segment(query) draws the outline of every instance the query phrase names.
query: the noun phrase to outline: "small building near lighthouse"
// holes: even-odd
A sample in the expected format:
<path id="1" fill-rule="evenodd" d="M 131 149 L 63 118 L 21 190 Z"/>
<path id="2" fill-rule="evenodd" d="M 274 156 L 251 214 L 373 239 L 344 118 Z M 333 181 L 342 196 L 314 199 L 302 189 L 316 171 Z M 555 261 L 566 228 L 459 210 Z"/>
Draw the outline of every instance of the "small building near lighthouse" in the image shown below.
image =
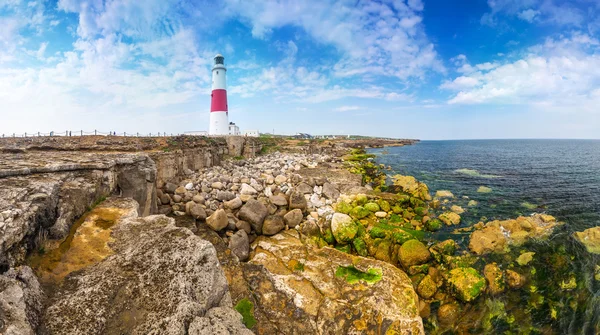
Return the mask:
<path id="1" fill-rule="evenodd" d="M 211 103 L 210 116 L 209 135 L 218 136 L 230 135 L 230 125 L 228 119 L 228 108 L 226 88 L 226 69 L 224 65 L 224 56 L 218 53 L 214 58 L 214 64 L 212 70 L 212 84 Z"/>

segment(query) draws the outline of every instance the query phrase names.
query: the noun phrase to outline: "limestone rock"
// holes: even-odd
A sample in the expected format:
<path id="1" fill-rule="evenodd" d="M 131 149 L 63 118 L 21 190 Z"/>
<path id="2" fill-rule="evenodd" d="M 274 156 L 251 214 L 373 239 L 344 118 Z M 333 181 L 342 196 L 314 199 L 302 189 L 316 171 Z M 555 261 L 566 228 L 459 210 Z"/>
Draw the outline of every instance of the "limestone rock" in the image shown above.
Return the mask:
<path id="1" fill-rule="evenodd" d="M 189 211 L 190 215 L 196 219 L 201 220 L 206 220 L 207 216 L 205 209 L 204 209 L 201 204 L 195 203 L 190 206 L 190 210 Z"/>
<path id="2" fill-rule="evenodd" d="M 454 197 L 453 193 L 447 190 L 438 190 L 437 192 L 436 190 L 435 197 L 438 198 L 454 198 Z"/>
<path id="3" fill-rule="evenodd" d="M 324 183 L 322 192 L 328 199 L 335 200 L 340 196 L 340 193 L 336 186 L 330 183 Z"/>
<path id="4" fill-rule="evenodd" d="M 136 334 L 188 334 L 190 324 L 198 317 L 211 317 L 210 310 L 219 307 L 231 310 L 231 302 L 228 292 L 228 284 L 219 264 L 214 247 L 209 243 L 192 234 L 188 229 L 175 227 L 173 219 L 162 216 L 150 216 L 142 218 L 131 218 L 123 220 L 113 228 L 111 247 L 115 253 L 103 261 L 68 277 L 45 312 L 44 323 L 50 334 L 104 334 L 107 329 L 118 329 L 119 333 Z M 222 316 L 242 329 L 239 322 L 239 315 L 233 314 L 235 318 L 231 320 L 232 316 Z"/>
<path id="5" fill-rule="evenodd" d="M 419 199 L 427 201 L 431 200 L 431 196 L 428 189 L 427 185 L 423 183 L 417 181 L 413 176 L 408 176 L 396 175 L 392 177 L 394 185 L 400 187 L 402 191 L 410 195 Z"/>
<path id="6" fill-rule="evenodd" d="M 456 205 L 452 205 L 451 207 L 451 211 L 455 213 L 461 215 L 459 214 L 463 214 L 465 210 L 460 206 Z"/>
<path id="7" fill-rule="evenodd" d="M 245 272 L 252 294 L 257 298 L 257 305 L 279 329 L 293 330 L 298 334 L 343 334 L 362 333 L 368 329 L 372 329 L 378 333 L 423 334 L 422 321 L 418 313 L 418 298 L 407 275 L 402 271 L 390 264 L 371 259 L 350 255 L 328 247 L 313 249 L 300 241 L 296 230 L 287 230 L 273 237 L 260 236 L 253 244 L 254 251 L 249 263 L 245 265 Z"/>
<path id="8" fill-rule="evenodd" d="M 287 177 L 283 175 L 279 175 L 275 177 L 274 181 L 276 185 L 279 185 L 286 182 L 287 181 Z"/>
<path id="9" fill-rule="evenodd" d="M 235 224 L 235 225 L 238 230 L 243 230 L 248 234 L 250 234 L 252 229 L 251 225 L 247 222 L 242 220 L 238 220 Z"/>
<path id="10" fill-rule="evenodd" d="M 219 231 L 225 228 L 228 224 L 228 220 L 226 212 L 222 209 L 217 209 L 213 214 L 206 219 L 206 223 L 209 227 L 215 231 Z"/>
<path id="11" fill-rule="evenodd" d="M 497 295 L 504 292 L 506 285 L 504 280 L 504 276 L 502 271 L 496 263 L 485 264 L 487 265 L 484 268 L 484 276 L 488 282 L 489 292 L 493 295 Z"/>
<path id="12" fill-rule="evenodd" d="M 581 243 L 586 249 L 589 253 L 600 254 L 600 227 L 594 227 L 585 230 L 581 232 L 575 232 L 574 235 L 575 239 Z"/>
<path id="13" fill-rule="evenodd" d="M 248 222 L 256 232 L 262 232 L 262 225 L 264 220 L 268 213 L 268 211 L 264 204 L 254 199 L 250 199 L 242 207 L 238 213 L 238 218 Z"/>
<path id="14" fill-rule="evenodd" d="M 351 217 L 345 214 L 339 213 L 335 213 L 332 218 L 331 223 L 331 229 L 334 237 L 337 242 L 343 244 L 348 243 L 354 238 L 358 231 L 358 227 L 354 221 Z"/>
<path id="15" fill-rule="evenodd" d="M 305 183 L 299 183 L 295 188 L 296 191 L 302 194 L 309 194 L 313 192 L 313 188 L 307 184 Z"/>
<path id="16" fill-rule="evenodd" d="M 232 253 L 236 255 L 240 261 L 247 261 L 249 254 L 249 240 L 246 231 L 242 229 L 237 231 L 236 233 L 232 235 L 229 241 L 229 249 L 231 249 Z"/>
<path id="17" fill-rule="evenodd" d="M 526 265 L 533 260 L 533 256 L 535 255 L 535 252 L 525 252 L 518 256 L 516 260 L 516 261 L 519 265 L 523 266 Z"/>
<path id="18" fill-rule="evenodd" d="M 242 200 L 238 197 L 234 198 L 234 199 L 224 202 L 224 206 L 225 208 L 233 210 L 241 207 L 243 204 Z"/>
<path id="19" fill-rule="evenodd" d="M 302 221 L 303 217 L 303 212 L 299 209 L 294 209 L 284 215 L 284 221 L 289 228 L 294 228 L 299 225 Z"/>
<path id="20" fill-rule="evenodd" d="M 474 252 L 478 254 L 484 254 L 493 252 L 500 253 L 506 252 L 509 245 L 520 245 L 530 239 L 543 239 L 549 236 L 556 226 L 563 224 L 550 215 L 538 214 L 530 216 L 507 220 L 497 220 L 486 223 L 483 228 L 472 233 L 469 244 L 469 248 Z"/>
<path id="21" fill-rule="evenodd" d="M 419 295 L 420 296 L 425 299 L 430 299 L 428 298 L 434 297 L 433 296 L 437 290 L 437 286 L 435 282 L 430 275 L 426 275 L 420 282 L 417 287 L 417 291 Z"/>
<path id="22" fill-rule="evenodd" d="M 262 234 L 270 236 L 270 235 L 274 235 L 281 231 L 285 227 L 283 218 L 281 216 L 275 215 L 270 215 L 265 218 L 265 219 L 263 223 L 262 230 Z"/>
<path id="23" fill-rule="evenodd" d="M 256 189 L 249 185 L 245 183 L 241 186 L 240 194 L 245 195 L 255 195 L 258 193 Z"/>
<path id="24" fill-rule="evenodd" d="M 233 199 L 237 196 L 231 192 L 227 191 L 218 191 L 217 194 L 217 199 L 220 201 L 228 201 Z"/>
<path id="25" fill-rule="evenodd" d="M 271 196 L 270 199 L 271 203 L 272 203 L 277 206 L 286 206 L 288 205 L 288 201 L 287 200 L 284 196 L 280 195 L 274 195 L 276 196 Z"/>
<path id="26" fill-rule="evenodd" d="M 253 333 L 242 324 L 242 316 L 234 310 L 230 308 L 216 307 L 207 312 L 204 317 L 196 317 L 190 325 L 187 334 L 192 335 L 252 335 Z"/>
<path id="27" fill-rule="evenodd" d="M 295 190 L 290 194 L 289 201 L 289 208 L 290 210 L 297 209 L 304 211 L 307 209 L 307 202 L 303 194 Z"/>
<path id="28" fill-rule="evenodd" d="M 11 269 L 0 276 L 0 330 L 2 334 L 11 335 L 33 335 L 37 333 L 36 330 L 40 323 L 42 309 L 44 296 L 39 283 L 31 268 L 23 266 L 15 269 Z"/>
<path id="29" fill-rule="evenodd" d="M 224 187 L 223 183 L 219 182 L 215 182 L 211 184 L 211 188 L 213 189 L 222 190 Z"/>
<path id="30" fill-rule="evenodd" d="M 524 277 L 518 273 L 512 270 L 506 270 L 505 274 L 506 282 L 510 288 L 517 289 L 522 287 L 525 283 L 525 277 Z"/>

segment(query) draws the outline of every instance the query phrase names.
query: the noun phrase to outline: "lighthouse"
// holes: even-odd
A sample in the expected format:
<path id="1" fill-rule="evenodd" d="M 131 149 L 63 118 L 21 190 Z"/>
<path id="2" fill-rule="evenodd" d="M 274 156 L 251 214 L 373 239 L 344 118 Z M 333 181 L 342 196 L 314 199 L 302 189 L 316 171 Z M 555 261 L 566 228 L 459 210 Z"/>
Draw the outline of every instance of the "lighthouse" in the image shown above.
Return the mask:
<path id="1" fill-rule="evenodd" d="M 229 135 L 228 109 L 226 87 L 226 69 L 224 65 L 224 58 L 221 54 L 217 54 L 214 58 L 214 65 L 212 69 L 212 88 L 211 101 L 210 120 L 209 135 Z"/>

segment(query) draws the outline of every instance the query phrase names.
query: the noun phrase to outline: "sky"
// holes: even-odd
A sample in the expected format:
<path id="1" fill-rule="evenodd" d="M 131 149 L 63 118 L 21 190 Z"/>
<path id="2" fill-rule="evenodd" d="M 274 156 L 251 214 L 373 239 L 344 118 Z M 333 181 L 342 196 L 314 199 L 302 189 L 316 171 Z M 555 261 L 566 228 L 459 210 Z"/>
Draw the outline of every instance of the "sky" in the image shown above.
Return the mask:
<path id="1" fill-rule="evenodd" d="M 402 138 L 437 139 L 518 138 L 600 138 L 600 0 L 461 0 L 384 0 L 380 1 L 340 0 L 225 0 L 219 1 L 157 0 L 0 0 L 0 134 L 77 131 L 156 132 L 178 133 L 208 130 L 213 55 L 221 52 L 226 59 L 229 118 L 243 130 L 292 134 L 353 134 Z"/>

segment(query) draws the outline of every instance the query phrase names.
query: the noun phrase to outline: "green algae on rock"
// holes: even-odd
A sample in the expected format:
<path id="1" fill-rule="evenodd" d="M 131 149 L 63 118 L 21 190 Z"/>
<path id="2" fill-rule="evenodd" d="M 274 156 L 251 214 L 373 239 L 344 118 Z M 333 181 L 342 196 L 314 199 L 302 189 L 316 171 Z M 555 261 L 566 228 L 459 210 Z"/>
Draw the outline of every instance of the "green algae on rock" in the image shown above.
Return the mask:
<path id="1" fill-rule="evenodd" d="M 492 192 L 492 188 L 484 186 L 480 186 L 477 190 L 478 193 L 490 193 Z"/>
<path id="2" fill-rule="evenodd" d="M 428 249 L 423 243 L 415 239 L 413 239 L 406 242 L 400 247 L 398 257 L 403 267 L 407 269 L 412 266 L 422 264 L 427 262 L 431 258 L 431 254 Z"/>
<path id="3" fill-rule="evenodd" d="M 399 187 L 402 191 L 418 199 L 427 201 L 431 200 L 431 196 L 428 189 L 427 185 L 416 180 L 416 178 L 412 176 L 395 175 L 392 177 L 394 185 Z"/>
<path id="4" fill-rule="evenodd" d="M 349 284 L 354 284 L 360 281 L 363 281 L 369 284 L 373 284 L 380 281 L 382 278 L 382 270 L 379 268 L 371 268 L 364 272 L 357 269 L 351 265 L 349 266 L 339 266 L 335 272 L 336 277 L 344 278 Z"/>
<path id="5" fill-rule="evenodd" d="M 356 224 L 353 219 L 349 216 L 345 214 L 339 213 L 335 213 L 332 218 L 331 225 L 331 230 L 336 241 L 343 244 L 351 242 L 358 232 L 358 228 Z"/>
<path id="6" fill-rule="evenodd" d="M 454 212 L 446 212 L 438 216 L 439 220 L 440 220 L 449 226 L 451 225 L 455 225 L 459 224 L 461 219 L 460 215 Z"/>
<path id="7" fill-rule="evenodd" d="M 526 265 L 532 261 L 535 254 L 535 252 L 525 252 L 521 254 L 516 260 L 517 263 L 522 266 Z"/>
<path id="8" fill-rule="evenodd" d="M 464 302 L 469 302 L 474 300 L 485 290 L 486 286 L 485 278 L 480 275 L 478 271 L 473 268 L 455 268 L 449 272 L 448 283 L 451 290 L 457 298 Z"/>
<path id="9" fill-rule="evenodd" d="M 367 202 L 363 207 L 367 210 L 374 213 L 380 210 L 380 208 L 378 204 L 373 202 Z"/>
<path id="10" fill-rule="evenodd" d="M 243 320 L 243 324 L 249 329 L 253 328 L 256 325 L 257 321 L 254 316 L 253 312 L 254 306 L 252 302 L 246 298 L 244 298 L 237 303 L 234 309 L 242 315 Z"/>

